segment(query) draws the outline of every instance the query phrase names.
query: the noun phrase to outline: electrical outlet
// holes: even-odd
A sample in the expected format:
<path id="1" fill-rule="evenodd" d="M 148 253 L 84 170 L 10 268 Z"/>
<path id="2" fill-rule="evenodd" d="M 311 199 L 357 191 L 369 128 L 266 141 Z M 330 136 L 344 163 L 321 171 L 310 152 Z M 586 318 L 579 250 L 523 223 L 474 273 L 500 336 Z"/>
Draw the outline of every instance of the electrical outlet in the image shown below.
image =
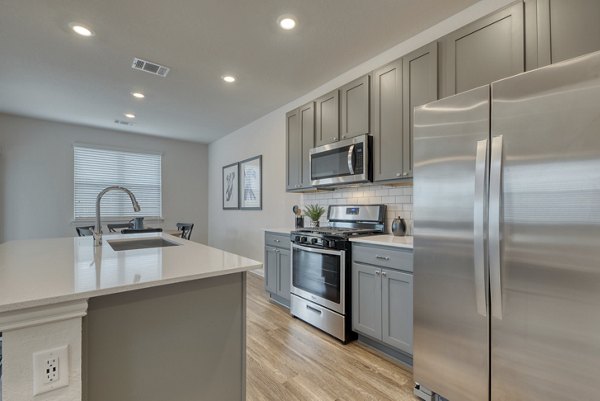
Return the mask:
<path id="1" fill-rule="evenodd" d="M 68 345 L 53 349 L 37 352 L 33 354 L 33 395 L 37 395 L 60 388 L 67 386 L 69 383 L 69 372 Z"/>

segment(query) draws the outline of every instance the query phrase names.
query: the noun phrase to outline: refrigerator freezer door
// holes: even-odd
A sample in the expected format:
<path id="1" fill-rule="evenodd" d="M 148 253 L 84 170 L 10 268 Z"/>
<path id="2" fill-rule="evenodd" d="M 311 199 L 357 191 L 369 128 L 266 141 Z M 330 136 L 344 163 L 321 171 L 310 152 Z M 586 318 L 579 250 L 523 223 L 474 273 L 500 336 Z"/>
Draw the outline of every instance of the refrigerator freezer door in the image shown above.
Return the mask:
<path id="1" fill-rule="evenodd" d="M 487 401 L 489 392 L 489 327 L 487 297 L 487 259 L 485 238 L 476 238 L 474 234 L 487 232 L 487 156 L 490 125 L 489 86 L 479 88 L 417 108 L 414 115 L 414 153 L 415 157 L 414 180 L 414 371 L 415 381 L 450 400 L 473 401 Z"/>
<path id="2" fill-rule="evenodd" d="M 600 393 L 600 52 L 496 82 L 492 86 L 492 139 L 502 136 L 502 169 L 499 182 L 490 185 L 499 185 L 500 218 L 500 260 L 493 262 L 494 254 L 490 252 L 490 266 L 499 265 L 501 280 L 492 280 L 499 291 L 492 291 L 491 346 L 491 397 L 493 401 L 526 400 L 561 401 L 572 400 L 597 400 Z M 501 313 L 495 313 L 493 306 L 501 302 Z M 490 218 L 496 200 L 490 198 Z"/>

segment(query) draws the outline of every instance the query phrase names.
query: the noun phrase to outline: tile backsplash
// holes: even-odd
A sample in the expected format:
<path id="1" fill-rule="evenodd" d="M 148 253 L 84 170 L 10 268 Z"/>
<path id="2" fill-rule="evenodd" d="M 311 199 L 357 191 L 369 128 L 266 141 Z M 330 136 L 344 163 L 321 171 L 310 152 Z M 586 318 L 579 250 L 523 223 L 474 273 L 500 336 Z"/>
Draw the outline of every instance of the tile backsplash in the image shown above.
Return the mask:
<path id="1" fill-rule="evenodd" d="M 392 221 L 395 217 L 399 216 L 405 219 L 408 229 L 408 234 L 412 236 L 413 228 L 413 190 L 412 186 L 404 186 L 398 187 L 375 185 L 367 186 L 342 188 L 331 191 L 302 194 L 302 206 L 309 204 L 318 204 L 326 208 L 330 205 L 359 204 L 383 204 L 387 205 L 386 227 L 387 233 L 391 232 L 391 227 Z M 321 224 L 325 224 L 327 221 L 326 213 L 321 219 Z M 305 224 L 310 224 L 306 220 Z"/>

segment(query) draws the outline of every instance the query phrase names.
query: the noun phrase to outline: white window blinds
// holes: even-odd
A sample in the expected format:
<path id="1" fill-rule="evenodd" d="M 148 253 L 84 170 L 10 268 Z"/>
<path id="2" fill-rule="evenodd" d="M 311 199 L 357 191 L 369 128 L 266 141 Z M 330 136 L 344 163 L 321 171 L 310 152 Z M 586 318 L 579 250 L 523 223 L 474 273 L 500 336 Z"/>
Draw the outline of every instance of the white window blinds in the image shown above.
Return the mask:
<path id="1" fill-rule="evenodd" d="M 89 219 L 95 217 L 95 205 L 97 194 L 106 187 L 115 185 L 124 186 L 133 192 L 137 199 L 141 208 L 140 212 L 134 213 L 129 197 L 121 191 L 111 191 L 102 198 L 102 215 L 104 219 L 140 216 L 158 218 L 162 217 L 161 164 L 162 155 L 158 154 L 142 153 L 118 150 L 112 150 L 76 145 L 74 149 L 74 219 Z"/>

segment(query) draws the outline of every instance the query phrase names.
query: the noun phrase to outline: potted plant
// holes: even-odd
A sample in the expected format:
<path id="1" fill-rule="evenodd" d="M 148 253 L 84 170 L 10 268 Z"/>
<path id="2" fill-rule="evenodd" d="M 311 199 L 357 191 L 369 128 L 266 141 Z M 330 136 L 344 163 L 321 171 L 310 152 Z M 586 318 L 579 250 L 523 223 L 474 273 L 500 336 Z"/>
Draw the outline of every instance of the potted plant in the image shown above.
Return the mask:
<path id="1" fill-rule="evenodd" d="M 304 209 L 304 214 L 311 219 L 311 225 L 314 227 L 319 227 L 319 221 L 321 217 L 325 212 L 325 208 L 320 206 L 317 204 L 313 204 L 309 205 L 306 205 Z"/>

